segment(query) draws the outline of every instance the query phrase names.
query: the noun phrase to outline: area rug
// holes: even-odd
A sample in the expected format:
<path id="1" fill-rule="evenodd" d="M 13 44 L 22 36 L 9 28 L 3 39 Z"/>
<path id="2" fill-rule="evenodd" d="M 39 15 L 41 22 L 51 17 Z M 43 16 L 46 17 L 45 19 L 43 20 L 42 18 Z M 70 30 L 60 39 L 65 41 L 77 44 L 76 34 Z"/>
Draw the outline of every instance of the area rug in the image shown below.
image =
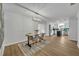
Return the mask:
<path id="1" fill-rule="evenodd" d="M 35 54 L 37 52 L 43 48 L 48 44 L 51 42 L 47 40 L 46 40 L 44 41 L 43 41 L 33 45 L 32 45 L 31 49 L 27 44 L 26 46 L 27 42 L 22 42 L 18 44 L 18 45 L 20 49 L 23 53 L 25 56 L 31 56 Z"/>

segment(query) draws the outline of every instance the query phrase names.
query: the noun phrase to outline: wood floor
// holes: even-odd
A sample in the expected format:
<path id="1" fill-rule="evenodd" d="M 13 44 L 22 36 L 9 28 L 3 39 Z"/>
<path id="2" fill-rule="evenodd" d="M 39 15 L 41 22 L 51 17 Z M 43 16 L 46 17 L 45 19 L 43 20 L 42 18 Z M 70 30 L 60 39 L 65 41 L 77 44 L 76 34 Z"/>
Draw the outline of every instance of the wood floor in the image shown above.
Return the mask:
<path id="1" fill-rule="evenodd" d="M 34 54 L 33 56 L 79 56 L 79 49 L 77 47 L 77 43 L 73 41 L 71 41 L 69 37 L 65 36 L 61 37 L 51 36 L 53 37 L 46 37 L 44 38 L 50 41 L 50 43 L 49 44 Z M 21 56 L 25 55 L 23 54 L 18 46 L 18 44 L 13 44 L 15 45 L 7 46 L 4 51 L 4 56 Z"/>

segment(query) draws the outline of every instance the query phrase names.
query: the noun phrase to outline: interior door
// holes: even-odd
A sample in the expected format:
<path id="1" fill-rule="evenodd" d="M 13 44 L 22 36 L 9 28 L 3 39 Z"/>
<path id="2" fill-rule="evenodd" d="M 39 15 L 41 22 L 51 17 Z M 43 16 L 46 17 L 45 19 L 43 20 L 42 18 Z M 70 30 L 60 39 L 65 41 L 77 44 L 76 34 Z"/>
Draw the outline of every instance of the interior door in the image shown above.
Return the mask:
<path id="1" fill-rule="evenodd" d="M 4 25 L 2 17 L 2 4 L 0 2 L 0 48 L 1 48 L 3 41 L 4 37 L 4 33 L 3 28 L 4 28 L 3 23 Z"/>
<path id="2" fill-rule="evenodd" d="M 38 27 L 39 33 L 45 33 L 45 29 L 44 24 L 38 24 Z"/>

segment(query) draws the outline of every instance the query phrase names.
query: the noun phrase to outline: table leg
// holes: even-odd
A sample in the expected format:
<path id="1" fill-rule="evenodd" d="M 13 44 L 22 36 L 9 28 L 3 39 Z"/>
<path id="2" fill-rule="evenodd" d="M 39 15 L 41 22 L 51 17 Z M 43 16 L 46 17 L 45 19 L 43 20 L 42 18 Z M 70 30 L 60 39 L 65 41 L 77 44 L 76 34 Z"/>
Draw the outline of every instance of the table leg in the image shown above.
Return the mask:
<path id="1" fill-rule="evenodd" d="M 31 49 L 31 45 L 29 41 L 30 37 L 28 36 L 27 35 L 28 39 L 28 43 L 25 45 L 28 45 Z"/>

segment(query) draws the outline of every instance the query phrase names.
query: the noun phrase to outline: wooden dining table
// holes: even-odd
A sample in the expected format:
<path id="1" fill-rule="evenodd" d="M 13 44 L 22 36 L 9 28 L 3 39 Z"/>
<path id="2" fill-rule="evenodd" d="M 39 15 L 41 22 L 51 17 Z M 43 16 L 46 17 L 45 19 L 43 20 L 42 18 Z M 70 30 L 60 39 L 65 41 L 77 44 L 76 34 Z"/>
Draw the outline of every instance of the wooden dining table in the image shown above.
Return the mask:
<path id="1" fill-rule="evenodd" d="M 28 40 L 26 41 L 29 42 L 25 45 L 28 45 L 31 49 L 30 38 L 33 39 L 34 34 L 33 33 L 29 33 L 24 36 L 27 36 Z"/>
<path id="2" fill-rule="evenodd" d="M 31 45 L 30 40 L 31 40 L 35 39 L 32 37 L 36 35 L 33 33 L 29 33 L 24 36 L 27 36 L 28 40 L 27 39 L 27 44 L 25 45 L 28 45 L 31 49 L 32 45 L 31 47 L 32 43 Z M 39 39 L 43 40 L 44 35 L 42 38 L 38 35 L 41 35 L 42 34 L 37 34 Z M 43 32 L 43 34 L 44 34 L 44 33 Z"/>

